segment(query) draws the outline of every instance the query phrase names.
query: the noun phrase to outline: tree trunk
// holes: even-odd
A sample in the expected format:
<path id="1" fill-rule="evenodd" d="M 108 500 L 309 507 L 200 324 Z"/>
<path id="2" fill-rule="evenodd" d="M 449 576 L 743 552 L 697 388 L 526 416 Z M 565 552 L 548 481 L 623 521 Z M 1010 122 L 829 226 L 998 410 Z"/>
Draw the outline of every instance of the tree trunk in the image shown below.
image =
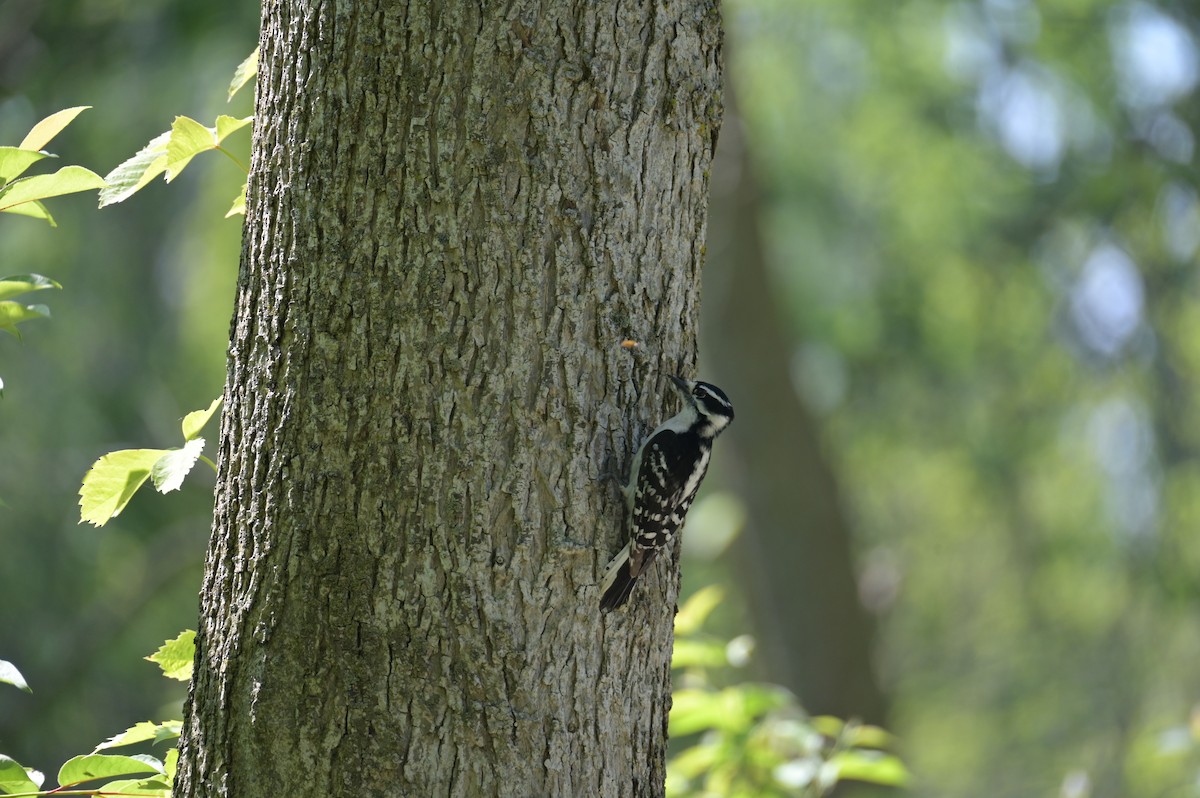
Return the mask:
<path id="1" fill-rule="evenodd" d="M 667 557 L 623 612 L 601 616 L 597 580 L 626 533 L 619 492 L 600 476 L 607 465 L 626 466 L 640 435 L 669 410 L 667 373 L 692 371 L 709 171 L 720 118 L 719 13 L 716 3 L 431 0 L 336 4 L 278 0 L 265 3 L 250 192 L 221 433 L 220 470 L 176 795 L 638 796 L 662 795 L 676 570 Z M 619 345 L 626 336 L 642 342 L 637 359 Z"/>
<path id="2" fill-rule="evenodd" d="M 759 230 L 758 193 L 742 136 L 736 126 L 723 139 L 717 168 L 728 177 L 713 194 L 714 216 L 709 277 L 720 286 L 720 301 L 706 315 L 704 342 L 717 380 L 738 387 L 739 422 L 729 432 L 730 453 L 743 462 L 748 516 L 747 531 L 734 543 L 733 554 L 752 611 L 767 678 L 795 690 L 807 712 L 885 723 L 888 703 L 872 669 L 874 624 L 859 600 L 853 558 L 851 525 L 843 509 L 836 478 L 826 456 L 815 419 L 798 398 L 789 378 L 792 342 L 781 324 Z"/>

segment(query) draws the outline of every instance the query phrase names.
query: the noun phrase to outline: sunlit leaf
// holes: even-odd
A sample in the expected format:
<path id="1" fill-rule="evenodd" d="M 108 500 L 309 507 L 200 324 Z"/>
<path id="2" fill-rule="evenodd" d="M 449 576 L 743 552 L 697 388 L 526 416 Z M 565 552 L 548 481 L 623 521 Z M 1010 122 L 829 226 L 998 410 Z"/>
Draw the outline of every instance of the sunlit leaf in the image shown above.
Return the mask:
<path id="1" fill-rule="evenodd" d="M 60 787 L 67 787 L 95 780 L 143 773 L 162 772 L 162 765 L 155 758 L 142 755 L 130 756 L 89 754 L 74 757 L 63 764 L 57 777 Z"/>
<path id="2" fill-rule="evenodd" d="M 0 188 L 0 210 L 37 200 L 105 187 L 105 180 L 88 169 L 78 166 L 66 166 L 54 173 L 20 178 Z"/>
<path id="3" fill-rule="evenodd" d="M 33 693 L 20 671 L 10 662 L 4 660 L 0 660 L 0 683 L 6 683 L 14 686 L 22 690 L 27 693 Z"/>
<path id="4" fill-rule="evenodd" d="M 181 721 L 168 721 L 158 724 L 148 721 L 137 724 L 96 746 L 95 752 L 107 749 L 135 744 L 149 740 L 156 743 L 166 740 L 177 738 L 180 734 L 182 725 Z"/>
<path id="5" fill-rule="evenodd" d="M 12 207 L 3 209 L 3 212 L 15 215 L 22 215 L 33 218 L 45 220 L 52 227 L 57 227 L 57 223 L 43 203 L 39 201 L 31 201 L 19 204 Z"/>
<path id="6" fill-rule="evenodd" d="M 181 681 L 187 681 L 191 679 L 195 648 L 194 640 L 195 632 L 188 629 L 175 638 L 167 641 L 153 654 L 144 658 L 159 665 L 163 672 L 163 676 Z"/>
<path id="7" fill-rule="evenodd" d="M 2 300 L 25 293 L 53 288 L 61 289 L 61 285 L 52 279 L 36 274 L 27 274 L 0 278 L 0 300 Z"/>
<path id="8" fill-rule="evenodd" d="M 116 167 L 105 178 L 107 185 L 99 194 L 99 208 L 124 201 L 166 170 L 168 160 L 167 147 L 173 131 L 166 131 L 153 139 L 133 156 Z"/>
<path id="9" fill-rule="evenodd" d="M 252 53 L 237 67 L 231 83 L 228 90 L 228 100 L 231 100 L 239 90 L 257 74 L 258 70 L 259 48 L 256 47 Z"/>
<path id="10" fill-rule="evenodd" d="M 22 322 L 37 319 L 50 317 L 49 307 L 40 304 L 34 305 L 26 305 L 12 301 L 0 301 L 0 329 L 19 338 L 19 334 L 16 329 L 16 325 Z"/>
<path id="11" fill-rule="evenodd" d="M 8 756 L 0 755 L 0 793 L 10 794 L 28 792 L 36 792 L 40 785 L 34 781 L 24 767 Z"/>
<path id="12" fill-rule="evenodd" d="M 108 782 L 100 788 L 100 794 L 106 794 L 132 796 L 153 796 L 157 798 L 170 798 L 171 792 L 170 782 L 159 777 L 146 779 L 124 779 Z"/>
<path id="13" fill-rule="evenodd" d="M 176 776 L 179 752 L 177 748 L 171 748 L 164 758 L 164 768 L 165 774 L 172 783 Z M 179 725 L 181 728 L 182 722 L 176 721 Z"/>
<path id="14" fill-rule="evenodd" d="M 253 121 L 253 116 L 249 116 L 242 118 L 237 118 L 226 115 L 221 115 L 217 117 L 215 127 L 215 136 L 217 144 L 222 142 L 227 136 L 248 125 Z"/>
<path id="15" fill-rule="evenodd" d="M 235 215 L 245 215 L 246 211 L 246 206 L 248 183 L 243 185 L 240 193 L 235 199 L 230 209 L 226 213 L 224 218 L 228 218 Z"/>
<path id="16" fill-rule="evenodd" d="M 19 145 L 20 149 L 35 150 L 41 150 L 79 114 L 92 106 L 79 106 L 65 109 L 50 115 L 39 122 L 34 126 Z"/>
<path id="17" fill-rule="evenodd" d="M 0 146 L 0 184 L 6 183 L 23 174 L 29 166 L 46 157 L 51 157 L 47 153 L 8 146 Z"/>
<path id="18" fill-rule="evenodd" d="M 214 414 L 223 399 L 219 396 L 205 409 L 194 411 L 187 414 L 182 421 L 182 430 L 185 441 L 189 441 L 196 437 Z"/>
<path id="19" fill-rule="evenodd" d="M 150 476 L 153 465 L 169 450 L 155 449 L 134 449 L 113 452 L 105 455 L 97 460 L 85 476 L 80 492 L 81 520 L 100 526 L 121 512 L 135 493 Z"/>
<path id="20" fill-rule="evenodd" d="M 158 459 L 152 467 L 151 474 L 155 487 L 160 493 L 166 493 L 180 488 L 184 479 L 193 467 L 201 454 L 205 443 L 204 438 L 195 438 L 190 440 L 180 449 L 169 450 Z"/>
<path id="21" fill-rule="evenodd" d="M 217 143 L 214 132 L 188 116 L 177 116 L 173 124 L 167 150 L 166 179 L 168 183 L 177 177 L 188 164 L 194 156 L 204 151 L 213 149 Z"/>

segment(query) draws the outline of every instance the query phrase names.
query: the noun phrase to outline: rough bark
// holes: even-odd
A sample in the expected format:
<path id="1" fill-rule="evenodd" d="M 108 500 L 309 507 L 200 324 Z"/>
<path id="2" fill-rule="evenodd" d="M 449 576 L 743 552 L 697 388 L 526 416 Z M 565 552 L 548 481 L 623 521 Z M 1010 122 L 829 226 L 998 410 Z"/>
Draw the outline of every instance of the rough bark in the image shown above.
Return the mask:
<path id="1" fill-rule="evenodd" d="M 874 622 L 859 601 L 852 549 L 853 530 L 842 506 L 837 481 L 824 450 L 816 420 L 799 399 L 789 379 L 792 342 L 780 319 L 759 229 L 758 192 L 741 133 L 734 127 L 724 136 L 716 168 L 720 177 L 714 190 L 710 265 L 706 272 L 720 300 L 706 312 L 704 344 L 716 380 L 737 387 L 739 421 L 728 434 L 729 455 L 741 460 L 748 514 L 747 531 L 734 543 L 733 556 L 752 612 L 766 677 L 795 691 L 809 712 L 885 723 L 888 704 L 872 668 Z"/>
<path id="2" fill-rule="evenodd" d="M 666 411 L 666 374 L 693 365 L 708 176 L 720 116 L 719 13 L 715 2 L 453 1 L 328 3 L 265 3 L 248 213 L 230 349 L 215 516 L 202 592 L 196 670 L 187 705 L 177 796 L 437 795 L 568 796 L 661 795 L 676 573 L 668 557 L 626 611 L 601 617 L 596 581 L 624 534 L 619 494 L 600 475 L 609 463 L 624 466 L 639 435 Z M 617 345 L 626 336 L 643 343 L 640 361 Z"/>

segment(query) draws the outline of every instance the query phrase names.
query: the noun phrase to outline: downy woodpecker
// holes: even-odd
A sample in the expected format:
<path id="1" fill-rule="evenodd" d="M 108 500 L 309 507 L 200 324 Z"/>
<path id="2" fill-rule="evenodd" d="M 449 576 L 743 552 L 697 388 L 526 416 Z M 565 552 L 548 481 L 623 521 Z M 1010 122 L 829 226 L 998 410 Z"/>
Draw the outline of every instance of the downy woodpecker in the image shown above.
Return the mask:
<path id="1" fill-rule="evenodd" d="M 601 610 L 609 611 L 618 608 L 627 601 L 639 576 L 647 570 L 660 552 L 669 549 L 681 527 L 707 470 L 713 441 L 734 418 L 734 410 L 726 394 L 714 385 L 673 376 L 671 380 L 685 400 L 682 410 L 653 431 L 636 453 L 624 491 L 631 516 L 630 540 L 607 566 L 602 586 Z"/>

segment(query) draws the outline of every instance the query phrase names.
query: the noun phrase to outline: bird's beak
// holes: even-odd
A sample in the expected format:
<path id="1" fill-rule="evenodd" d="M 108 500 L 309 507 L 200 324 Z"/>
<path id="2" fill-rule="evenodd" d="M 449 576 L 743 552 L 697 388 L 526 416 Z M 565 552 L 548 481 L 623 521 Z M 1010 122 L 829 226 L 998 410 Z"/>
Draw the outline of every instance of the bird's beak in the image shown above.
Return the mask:
<path id="1" fill-rule="evenodd" d="M 690 387 L 689 382 L 678 376 L 674 375 L 670 375 L 670 379 L 679 391 L 686 396 L 690 393 Z"/>

